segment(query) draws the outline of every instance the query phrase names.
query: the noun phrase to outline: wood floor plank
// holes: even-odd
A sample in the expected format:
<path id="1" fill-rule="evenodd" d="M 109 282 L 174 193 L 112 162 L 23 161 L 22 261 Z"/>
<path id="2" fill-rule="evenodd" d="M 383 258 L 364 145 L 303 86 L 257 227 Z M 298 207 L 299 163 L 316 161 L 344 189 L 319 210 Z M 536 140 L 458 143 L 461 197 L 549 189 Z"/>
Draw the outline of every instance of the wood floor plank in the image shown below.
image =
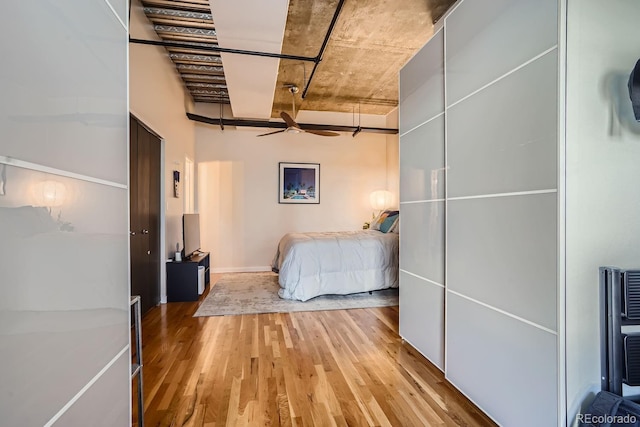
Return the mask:
<path id="1" fill-rule="evenodd" d="M 399 311 L 397 307 L 194 318 L 199 302 L 166 304 L 150 310 L 143 320 L 143 362 L 146 426 L 192 427 L 253 426 L 495 426 L 493 422 L 445 380 L 441 372 L 398 336 Z"/>

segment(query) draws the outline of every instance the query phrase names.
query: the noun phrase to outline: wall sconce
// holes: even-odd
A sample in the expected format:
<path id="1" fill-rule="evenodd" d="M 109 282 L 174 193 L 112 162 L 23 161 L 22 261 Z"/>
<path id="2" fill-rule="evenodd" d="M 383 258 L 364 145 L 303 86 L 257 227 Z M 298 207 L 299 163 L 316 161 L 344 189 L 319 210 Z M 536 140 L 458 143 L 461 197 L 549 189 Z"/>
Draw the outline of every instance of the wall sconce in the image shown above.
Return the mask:
<path id="1" fill-rule="evenodd" d="M 393 203 L 393 197 L 392 193 L 386 190 L 378 190 L 370 193 L 370 202 L 373 209 L 379 212 L 388 207 Z M 375 217 L 375 211 L 372 216 Z"/>

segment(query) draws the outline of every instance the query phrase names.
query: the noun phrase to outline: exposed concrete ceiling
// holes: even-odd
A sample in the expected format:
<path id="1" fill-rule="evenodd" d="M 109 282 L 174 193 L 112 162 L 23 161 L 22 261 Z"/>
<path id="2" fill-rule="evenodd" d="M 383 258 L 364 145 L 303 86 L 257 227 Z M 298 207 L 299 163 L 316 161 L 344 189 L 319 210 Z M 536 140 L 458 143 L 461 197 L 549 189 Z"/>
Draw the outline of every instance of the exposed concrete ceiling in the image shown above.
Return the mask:
<path id="1" fill-rule="evenodd" d="M 219 91 L 228 92 L 233 113 L 236 118 L 258 118 L 279 117 L 281 111 L 292 112 L 292 96 L 288 88 L 293 83 L 301 89 L 295 96 L 296 110 L 335 112 L 368 115 L 386 115 L 396 107 L 398 102 L 398 71 L 433 34 L 433 25 L 456 0 L 345 0 L 312 80 L 308 82 L 315 63 L 301 60 L 266 58 L 233 53 L 203 52 L 209 57 L 189 56 L 190 64 L 179 64 L 175 49 L 171 50 L 177 66 L 196 101 L 211 102 L 221 99 Z M 340 0 L 241 0 L 235 1 L 213 0 L 142 0 L 146 4 L 197 12 L 209 2 L 211 6 L 214 30 L 207 21 L 189 24 L 192 28 L 180 29 L 182 40 L 215 49 L 221 47 L 308 57 L 318 56 Z M 201 75 L 197 80 L 189 81 L 183 68 L 203 74 L 221 73 L 217 67 L 206 66 L 193 60 L 213 62 L 221 57 L 226 87 L 207 83 L 216 75 Z M 159 20 L 167 15 L 153 18 L 157 33 L 166 41 L 168 35 L 162 33 Z M 201 40 L 203 29 L 209 30 L 206 36 L 212 40 Z M 300 97 L 308 83 L 305 99 Z"/>
<path id="2" fill-rule="evenodd" d="M 398 104 L 398 71 L 433 34 L 433 22 L 441 16 L 453 2 L 452 0 L 408 0 L 400 1 L 378 0 L 347 0 L 344 4 L 330 38 L 325 52 L 312 80 L 304 101 L 300 96 L 314 64 L 281 59 L 278 75 L 272 116 L 276 117 L 282 110 L 291 111 L 291 95 L 283 86 L 294 83 L 302 89 L 295 99 L 300 109 L 324 111 L 359 112 L 373 114 L 387 114 Z M 339 0 L 290 0 L 289 9 L 282 53 L 309 56 L 317 56 Z"/>

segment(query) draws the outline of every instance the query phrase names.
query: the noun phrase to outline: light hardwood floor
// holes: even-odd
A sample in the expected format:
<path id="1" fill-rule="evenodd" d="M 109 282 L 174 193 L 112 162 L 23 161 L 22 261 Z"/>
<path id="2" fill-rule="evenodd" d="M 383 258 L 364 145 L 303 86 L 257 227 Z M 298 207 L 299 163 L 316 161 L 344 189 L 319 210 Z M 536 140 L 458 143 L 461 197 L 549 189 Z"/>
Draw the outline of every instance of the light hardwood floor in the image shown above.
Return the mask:
<path id="1" fill-rule="evenodd" d="M 494 426 L 491 421 L 462 395 L 444 380 L 444 375 L 398 336 L 398 307 L 273 314 L 192 318 L 199 302 L 166 304 L 152 309 L 143 320 L 145 426 L 441 426 Z"/>

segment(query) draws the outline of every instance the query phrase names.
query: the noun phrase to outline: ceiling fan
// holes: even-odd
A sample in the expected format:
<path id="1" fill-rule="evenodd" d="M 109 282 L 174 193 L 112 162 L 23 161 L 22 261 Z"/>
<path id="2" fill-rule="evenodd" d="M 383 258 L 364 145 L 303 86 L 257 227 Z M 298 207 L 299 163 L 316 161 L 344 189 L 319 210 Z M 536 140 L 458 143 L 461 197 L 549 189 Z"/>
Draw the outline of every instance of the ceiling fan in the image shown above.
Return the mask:
<path id="1" fill-rule="evenodd" d="M 322 136 L 339 136 L 340 134 L 336 132 L 320 130 L 302 129 L 291 116 L 287 113 L 283 111 L 280 114 L 281 117 L 287 125 L 287 128 L 271 132 L 258 135 L 258 137 L 270 135 L 283 132 L 292 133 L 299 133 L 304 132 Z M 295 95 L 299 90 L 296 85 L 287 85 L 288 89 L 292 96 L 292 113 L 295 118 Z"/>

